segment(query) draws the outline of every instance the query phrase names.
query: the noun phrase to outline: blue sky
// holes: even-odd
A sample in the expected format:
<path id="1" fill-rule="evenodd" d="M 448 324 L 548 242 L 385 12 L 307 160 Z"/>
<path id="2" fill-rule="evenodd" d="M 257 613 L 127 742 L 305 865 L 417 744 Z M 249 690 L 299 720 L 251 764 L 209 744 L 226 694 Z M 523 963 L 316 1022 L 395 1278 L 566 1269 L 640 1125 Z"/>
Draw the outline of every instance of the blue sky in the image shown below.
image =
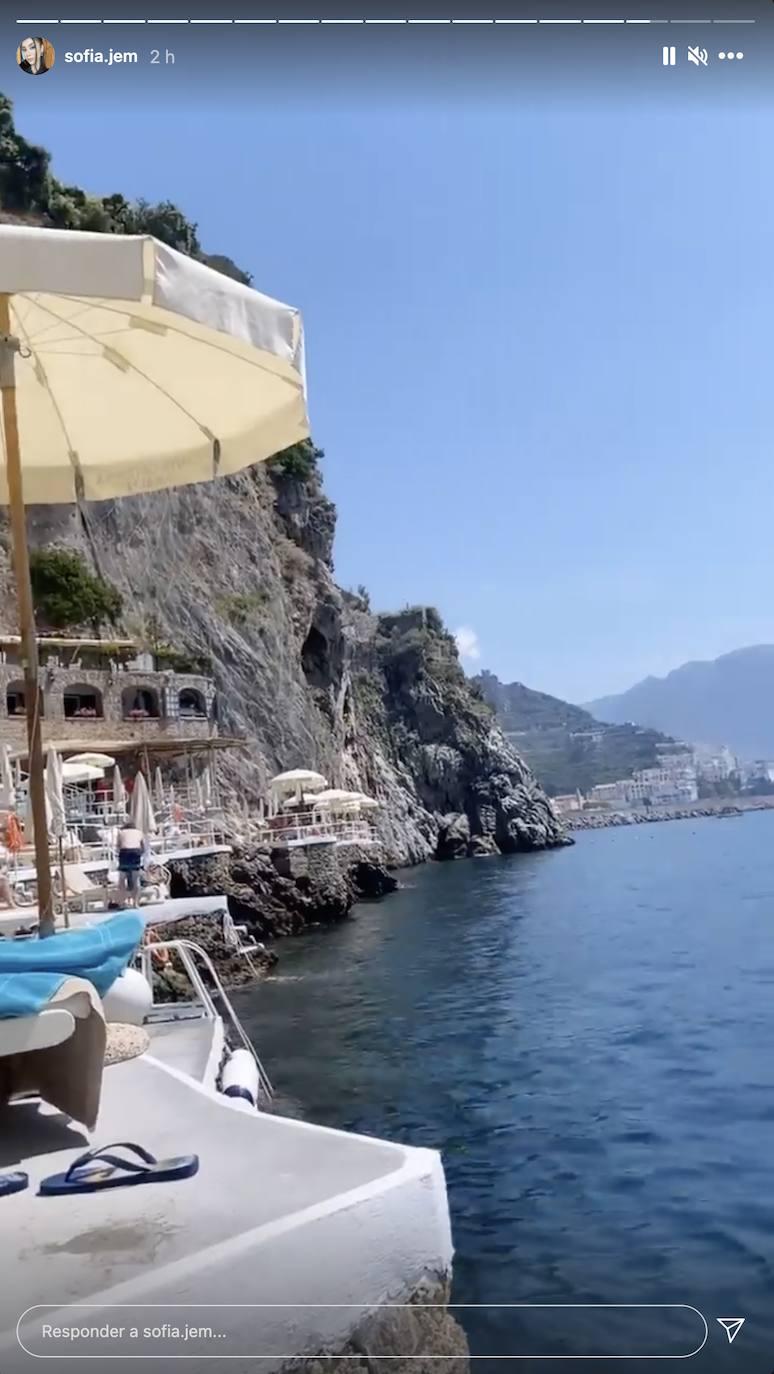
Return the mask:
<path id="1" fill-rule="evenodd" d="M 479 653 L 465 662 L 577 701 L 624 688 L 643 675 L 774 637 L 774 393 L 771 352 L 774 183 L 769 175 L 772 123 L 769 108 L 689 106 L 619 95 L 579 103 L 553 92 L 436 99 L 416 85 L 400 104 L 339 81 L 334 98 L 315 102 L 307 92 L 234 92 L 226 105 L 187 90 L 179 99 L 105 100 L 44 101 L 19 79 L 14 88 L 18 126 L 52 150 L 57 175 L 96 192 L 173 199 L 199 224 L 201 240 L 251 269 L 259 288 L 302 307 L 307 327 L 311 411 L 328 489 L 339 509 L 335 572 L 342 585 L 367 584 L 377 608 L 433 602 Z"/>

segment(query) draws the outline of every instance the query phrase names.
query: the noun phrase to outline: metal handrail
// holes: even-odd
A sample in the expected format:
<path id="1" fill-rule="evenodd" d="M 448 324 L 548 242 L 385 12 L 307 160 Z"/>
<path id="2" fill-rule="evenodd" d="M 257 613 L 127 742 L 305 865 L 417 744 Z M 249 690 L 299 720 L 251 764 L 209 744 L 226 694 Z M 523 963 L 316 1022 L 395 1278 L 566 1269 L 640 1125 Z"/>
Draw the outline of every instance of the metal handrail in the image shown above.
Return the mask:
<path id="1" fill-rule="evenodd" d="M 179 939 L 163 941 L 154 941 L 143 946 L 141 953 L 143 974 L 152 989 L 152 955 L 158 951 L 169 950 L 177 952 L 196 994 L 203 1005 L 208 1019 L 216 1019 L 220 1013 L 196 965 L 196 959 L 200 960 L 214 983 L 216 991 L 231 1027 L 244 1048 L 250 1053 L 257 1065 L 260 1085 L 268 1098 L 272 1099 L 274 1091 L 272 1084 L 255 1049 L 243 1028 L 208 954 L 201 946 L 190 940 Z"/>
<path id="2" fill-rule="evenodd" d="M 300 813 L 295 815 L 285 815 L 251 829 L 258 842 L 280 847 L 289 844 L 348 842 L 368 844 L 376 839 L 375 830 L 366 819 L 341 817 L 321 819 L 319 815 L 310 813 Z"/>

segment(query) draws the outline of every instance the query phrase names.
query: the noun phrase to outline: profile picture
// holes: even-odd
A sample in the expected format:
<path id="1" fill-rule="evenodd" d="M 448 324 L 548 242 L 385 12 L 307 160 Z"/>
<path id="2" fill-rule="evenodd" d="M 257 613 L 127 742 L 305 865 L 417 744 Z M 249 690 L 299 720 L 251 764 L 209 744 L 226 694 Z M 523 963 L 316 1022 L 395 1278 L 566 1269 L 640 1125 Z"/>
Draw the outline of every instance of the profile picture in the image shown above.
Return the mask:
<path id="1" fill-rule="evenodd" d="M 21 70 L 27 74 L 37 76 L 45 73 L 53 67 L 55 59 L 54 48 L 48 40 L 38 36 L 30 36 L 22 39 L 17 51 L 17 62 Z"/>

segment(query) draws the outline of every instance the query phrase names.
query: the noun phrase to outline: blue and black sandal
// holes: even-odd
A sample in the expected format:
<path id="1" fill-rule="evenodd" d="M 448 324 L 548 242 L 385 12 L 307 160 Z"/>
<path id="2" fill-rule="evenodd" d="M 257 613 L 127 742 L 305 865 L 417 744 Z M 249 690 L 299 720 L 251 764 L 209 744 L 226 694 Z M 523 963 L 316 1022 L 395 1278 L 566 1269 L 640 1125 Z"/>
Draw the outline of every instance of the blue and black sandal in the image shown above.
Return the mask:
<path id="1" fill-rule="evenodd" d="M 141 1146 L 130 1142 L 121 1142 L 102 1147 L 96 1147 L 78 1157 L 65 1173 L 55 1174 L 41 1181 L 39 1195 L 59 1195 L 100 1191 L 106 1189 L 150 1183 L 167 1182 L 194 1176 L 199 1170 L 199 1158 L 195 1155 L 175 1157 L 159 1161 Z M 129 1151 L 138 1156 L 142 1163 L 109 1152 L 115 1150 Z"/>
<path id="2" fill-rule="evenodd" d="M 28 1173 L 21 1171 L 4 1174 L 0 1174 L 0 1198 L 25 1190 L 29 1184 Z"/>

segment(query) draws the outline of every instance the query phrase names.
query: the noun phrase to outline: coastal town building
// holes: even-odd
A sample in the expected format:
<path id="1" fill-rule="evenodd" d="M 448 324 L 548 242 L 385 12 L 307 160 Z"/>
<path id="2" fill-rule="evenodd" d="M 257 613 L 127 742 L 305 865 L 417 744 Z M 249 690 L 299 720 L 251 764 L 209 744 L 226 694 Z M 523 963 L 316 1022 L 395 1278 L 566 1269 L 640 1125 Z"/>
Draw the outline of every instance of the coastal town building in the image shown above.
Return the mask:
<path id="1" fill-rule="evenodd" d="M 726 746 L 716 749 L 697 746 L 694 750 L 695 764 L 699 775 L 705 782 L 713 784 L 724 782 L 740 772 L 740 763 L 732 751 Z"/>
<path id="2" fill-rule="evenodd" d="M 768 782 L 774 782 L 774 761 L 770 760 L 755 760 L 746 766 L 745 771 L 746 781 L 750 782 L 762 779 Z"/>
<path id="3" fill-rule="evenodd" d="M 587 804 L 615 809 L 634 809 L 652 807 L 682 807 L 698 800 L 698 781 L 695 766 L 684 761 L 689 755 L 676 757 L 668 766 L 651 768 L 637 771 L 631 778 L 597 785 L 588 793 Z"/>
<path id="4" fill-rule="evenodd" d="M 610 783 L 600 784 L 593 787 L 587 795 L 588 802 L 593 805 L 614 806 L 618 804 L 622 804 L 625 800 L 623 793 L 625 782 L 619 781 Z"/>
<path id="5" fill-rule="evenodd" d="M 695 768 L 690 765 L 664 768 L 651 768 L 636 772 L 632 780 L 624 785 L 624 795 L 629 805 L 634 806 L 640 805 L 657 807 L 680 806 L 695 802 L 698 798 L 698 782 Z"/>
<path id="6" fill-rule="evenodd" d="M 583 794 L 578 790 L 575 792 L 557 796 L 551 798 L 552 805 L 557 815 L 561 816 L 582 811 L 584 806 L 585 800 Z"/>

